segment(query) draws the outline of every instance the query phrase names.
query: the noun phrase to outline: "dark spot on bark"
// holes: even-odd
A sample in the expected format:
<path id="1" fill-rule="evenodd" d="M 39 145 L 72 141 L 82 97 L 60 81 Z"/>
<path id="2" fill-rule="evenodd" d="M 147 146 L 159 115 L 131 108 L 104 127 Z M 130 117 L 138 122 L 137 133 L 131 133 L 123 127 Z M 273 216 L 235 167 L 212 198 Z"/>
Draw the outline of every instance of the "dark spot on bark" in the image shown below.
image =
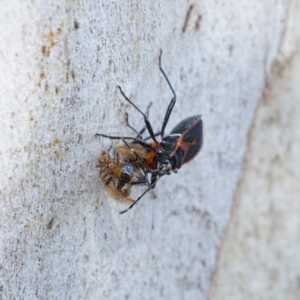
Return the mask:
<path id="1" fill-rule="evenodd" d="M 74 23 L 74 27 L 76 31 L 79 27 L 79 24 L 75 19 Z"/>
<path id="2" fill-rule="evenodd" d="M 231 57 L 233 52 L 234 46 L 233 45 L 229 45 L 228 49 L 229 55 L 229 57 Z"/>
<path id="3" fill-rule="evenodd" d="M 182 30 L 182 31 L 184 34 L 187 28 L 188 24 L 191 14 L 192 10 L 194 5 L 192 4 L 191 4 L 187 12 L 184 24 Z"/>
<path id="4" fill-rule="evenodd" d="M 42 48 L 42 52 L 44 56 L 48 56 L 45 54 L 47 53 L 47 49 L 46 45 L 43 45 Z"/>
<path id="5" fill-rule="evenodd" d="M 54 218 L 52 218 L 48 224 L 47 227 L 48 230 L 51 230 L 53 226 L 54 220 Z"/>
<path id="6" fill-rule="evenodd" d="M 200 30 L 202 18 L 202 15 L 198 15 L 198 17 L 195 24 L 195 30 L 198 31 Z"/>

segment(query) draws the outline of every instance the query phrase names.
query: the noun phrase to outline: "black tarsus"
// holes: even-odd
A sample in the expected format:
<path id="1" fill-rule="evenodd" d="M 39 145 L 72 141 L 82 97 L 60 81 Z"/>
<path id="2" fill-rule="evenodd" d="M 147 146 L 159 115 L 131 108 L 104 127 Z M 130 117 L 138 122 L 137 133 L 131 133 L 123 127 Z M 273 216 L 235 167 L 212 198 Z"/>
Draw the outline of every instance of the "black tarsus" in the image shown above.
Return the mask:
<path id="1" fill-rule="evenodd" d="M 166 112 L 162 126 L 161 133 L 161 137 L 162 139 L 164 135 L 164 131 L 167 124 L 172 111 L 174 106 L 176 102 L 176 95 L 174 90 L 170 82 L 163 69 L 162 70 L 161 62 L 162 50 L 160 50 L 159 61 L 159 68 L 167 82 L 173 94 L 173 97 L 170 102 Z"/>

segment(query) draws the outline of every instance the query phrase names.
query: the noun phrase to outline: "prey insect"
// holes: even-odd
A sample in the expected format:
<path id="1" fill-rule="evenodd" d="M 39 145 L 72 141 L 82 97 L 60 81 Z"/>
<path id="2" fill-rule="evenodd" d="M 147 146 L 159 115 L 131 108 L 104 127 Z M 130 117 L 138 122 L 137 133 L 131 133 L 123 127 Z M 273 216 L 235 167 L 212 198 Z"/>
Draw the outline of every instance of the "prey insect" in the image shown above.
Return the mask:
<path id="1" fill-rule="evenodd" d="M 127 160 L 128 155 L 132 153 L 126 154 L 125 148 L 123 150 L 121 145 L 114 150 L 114 156 L 112 157 L 110 156 L 109 151 L 102 151 L 98 158 L 98 163 L 97 167 L 100 168 L 101 180 L 105 183 L 106 187 L 106 194 L 116 200 L 123 202 L 129 202 L 133 203 L 135 201 L 129 197 L 131 190 L 131 186 L 137 184 L 146 184 L 146 176 L 141 168 L 137 165 L 136 163 L 134 167 L 134 162 L 132 159 L 132 163 Z M 129 149 L 126 147 L 127 153 Z"/>
<path id="2" fill-rule="evenodd" d="M 124 93 L 120 86 L 118 87 L 124 99 L 128 102 L 143 116 L 145 125 L 139 133 L 130 126 L 129 127 L 139 134 L 135 137 L 113 136 L 97 133 L 96 135 L 112 139 L 121 139 L 128 148 L 131 151 L 132 155 L 128 162 L 137 161 L 139 165 L 143 170 L 146 175 L 150 174 L 151 178 L 147 188 L 126 210 L 120 212 L 121 214 L 126 212 L 132 208 L 147 192 L 154 188 L 159 179 L 163 176 L 179 170 L 181 166 L 193 159 L 202 148 L 203 140 L 203 125 L 201 115 L 196 115 L 188 117 L 177 124 L 172 130 L 169 135 L 163 135 L 176 101 L 176 95 L 172 86 L 161 65 L 161 61 L 162 51 L 160 51 L 159 60 L 159 68 L 167 83 L 173 95 L 165 114 L 161 129 L 158 133 L 155 133 L 147 115 L 142 112 Z M 143 139 L 142 134 L 146 128 L 150 136 Z M 134 149 L 140 146 L 140 154 Z M 156 140 L 160 135 L 160 141 Z M 151 139 L 153 141 L 147 142 Z"/>

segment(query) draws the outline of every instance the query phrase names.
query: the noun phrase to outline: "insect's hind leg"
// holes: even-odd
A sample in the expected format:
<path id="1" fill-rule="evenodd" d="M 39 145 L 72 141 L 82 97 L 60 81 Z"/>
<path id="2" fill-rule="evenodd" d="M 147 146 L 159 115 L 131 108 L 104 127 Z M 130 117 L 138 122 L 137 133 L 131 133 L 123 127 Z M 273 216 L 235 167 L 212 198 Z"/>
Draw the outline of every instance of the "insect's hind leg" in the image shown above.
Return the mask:
<path id="1" fill-rule="evenodd" d="M 170 82 L 163 69 L 162 70 L 161 62 L 162 50 L 160 50 L 159 61 L 159 68 L 164 77 L 168 84 L 173 94 L 173 97 L 170 102 L 167 109 L 163 122 L 161 132 L 161 136 L 163 139 L 164 133 L 164 131 L 167 124 L 172 111 L 176 102 L 176 95 L 174 90 Z"/>

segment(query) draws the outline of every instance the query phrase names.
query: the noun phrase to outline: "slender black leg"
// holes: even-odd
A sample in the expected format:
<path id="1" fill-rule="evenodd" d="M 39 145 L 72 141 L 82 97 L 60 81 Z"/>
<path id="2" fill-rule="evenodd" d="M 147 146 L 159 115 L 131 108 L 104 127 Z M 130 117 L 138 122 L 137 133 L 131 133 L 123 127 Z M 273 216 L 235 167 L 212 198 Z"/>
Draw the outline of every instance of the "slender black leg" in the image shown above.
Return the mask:
<path id="1" fill-rule="evenodd" d="M 142 195 L 138 197 L 136 201 L 131 204 L 128 208 L 120 212 L 120 214 L 122 214 L 126 212 L 131 209 L 134 205 L 136 205 L 139 200 L 148 192 L 153 188 L 153 183 L 152 185 L 148 187 L 144 193 L 142 193 Z M 156 183 L 159 179 L 159 177 L 158 177 L 154 185 L 156 184 Z"/>
<path id="2" fill-rule="evenodd" d="M 125 119 L 127 127 L 128 127 L 134 131 L 137 135 L 137 138 L 141 138 L 142 140 L 142 134 L 145 132 L 146 128 L 147 130 L 146 125 L 139 131 L 137 131 L 134 127 L 129 124 L 128 118 L 128 114 L 126 113 L 125 115 Z M 149 115 L 150 108 L 152 104 L 152 102 L 150 102 L 147 108 L 146 115 L 148 119 Z M 155 136 L 157 136 L 156 134 Z"/>
<path id="3" fill-rule="evenodd" d="M 148 174 L 147 172 L 143 174 L 144 176 L 144 178 L 137 181 L 131 183 L 132 187 L 134 185 L 144 184 L 147 184 L 148 188 L 150 185 L 148 178 Z"/>
<path id="4" fill-rule="evenodd" d="M 157 180 L 157 175 L 156 174 L 152 174 L 151 177 L 151 185 L 152 189 L 154 189 L 157 181 L 158 179 Z"/>
<path id="5" fill-rule="evenodd" d="M 146 185 L 147 181 L 146 179 L 141 179 L 143 180 L 136 181 L 131 183 L 132 187 L 134 185 L 144 184 L 145 183 Z"/>
<path id="6" fill-rule="evenodd" d="M 147 129 L 145 125 L 140 131 L 139 134 L 141 137 L 142 139 L 142 135 L 145 131 Z M 151 138 L 151 137 L 150 136 L 150 138 Z"/>
<path id="7" fill-rule="evenodd" d="M 115 136 L 111 136 L 103 134 L 97 133 L 94 135 L 99 136 L 100 136 L 114 140 L 114 139 L 131 140 L 132 140 L 137 143 L 141 145 L 147 149 L 150 150 L 156 151 L 156 149 L 154 148 L 149 144 L 143 140 L 138 138 L 132 137 Z"/>
<path id="8" fill-rule="evenodd" d="M 146 113 L 147 118 L 149 118 L 149 113 L 151 105 L 152 107 L 152 102 L 150 102 L 147 108 Z M 145 125 L 140 131 L 139 134 L 142 135 L 145 131 L 147 129 Z"/>
<path id="9" fill-rule="evenodd" d="M 151 125 L 147 117 L 133 102 L 125 95 L 120 86 L 117 86 L 119 89 L 121 93 L 125 99 L 127 101 L 138 111 L 143 115 L 145 124 L 150 135 L 154 142 L 158 143 L 156 139 Z"/>
<path id="10" fill-rule="evenodd" d="M 173 97 L 170 102 L 166 112 L 162 126 L 161 133 L 161 135 L 162 139 L 164 135 L 164 131 L 167 124 L 172 111 L 174 106 L 176 102 L 176 95 L 174 90 L 168 78 L 162 68 L 161 63 L 162 50 L 160 50 L 159 61 L 159 68 L 167 82 L 173 94 Z"/>
<path id="11" fill-rule="evenodd" d="M 142 140 L 142 135 L 140 135 L 144 132 L 141 133 L 137 131 L 134 127 L 129 124 L 128 118 L 128 114 L 126 113 L 125 112 L 125 116 L 126 126 L 128 127 L 132 130 L 137 134 L 137 138 L 141 138 Z"/>
<path id="12" fill-rule="evenodd" d="M 94 134 L 97 136 L 100 136 L 114 140 L 115 139 L 125 139 L 132 140 L 136 140 L 136 138 L 134 137 L 129 137 L 113 136 L 107 135 L 99 133 Z"/>
<path id="13" fill-rule="evenodd" d="M 146 141 L 152 138 L 150 137 L 152 136 L 149 136 L 144 139 L 142 140 Z M 161 135 L 161 132 L 157 132 L 159 133 L 156 133 L 153 135 L 157 136 Z"/>

